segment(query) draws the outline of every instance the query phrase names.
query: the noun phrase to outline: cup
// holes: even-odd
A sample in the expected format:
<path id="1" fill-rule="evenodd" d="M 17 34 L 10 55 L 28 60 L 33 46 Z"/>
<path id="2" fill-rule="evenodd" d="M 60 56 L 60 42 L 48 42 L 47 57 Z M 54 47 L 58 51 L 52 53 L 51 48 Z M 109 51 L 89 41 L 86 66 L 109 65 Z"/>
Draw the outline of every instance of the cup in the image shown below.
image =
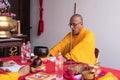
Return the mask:
<path id="1" fill-rule="evenodd" d="M 89 70 L 85 70 L 87 71 L 83 71 L 82 74 L 84 80 L 95 80 L 95 74 Z"/>
<path id="2" fill-rule="evenodd" d="M 54 57 L 49 57 L 49 59 L 51 62 L 55 62 L 56 58 Z"/>

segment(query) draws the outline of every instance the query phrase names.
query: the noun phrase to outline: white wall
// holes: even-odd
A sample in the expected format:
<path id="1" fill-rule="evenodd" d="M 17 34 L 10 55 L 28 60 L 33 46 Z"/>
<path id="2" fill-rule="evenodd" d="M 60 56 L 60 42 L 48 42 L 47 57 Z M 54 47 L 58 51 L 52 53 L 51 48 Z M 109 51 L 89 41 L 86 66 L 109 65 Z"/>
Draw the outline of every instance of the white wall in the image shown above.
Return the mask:
<path id="1" fill-rule="evenodd" d="M 73 12 L 74 2 L 77 2 L 77 13 L 83 14 L 82 15 L 84 19 L 84 26 L 94 32 L 96 37 L 96 47 L 99 48 L 100 52 L 99 61 L 100 61 L 102 66 L 110 67 L 118 69 L 120 69 L 120 65 L 118 61 L 120 61 L 120 57 L 119 59 L 120 53 L 120 36 L 119 38 L 120 30 L 119 32 L 120 26 L 120 4 L 119 6 L 120 0 L 43 0 L 44 2 L 43 7 L 44 5 L 44 16 L 45 28 L 44 33 L 43 33 L 39 36 L 37 36 L 38 23 L 39 19 L 39 0 L 31 0 L 31 27 L 32 25 L 31 34 L 31 41 L 33 46 L 40 45 L 48 46 L 50 48 L 53 46 L 63 38 L 69 31 L 70 30 L 68 25 L 70 16 L 74 13 Z"/>

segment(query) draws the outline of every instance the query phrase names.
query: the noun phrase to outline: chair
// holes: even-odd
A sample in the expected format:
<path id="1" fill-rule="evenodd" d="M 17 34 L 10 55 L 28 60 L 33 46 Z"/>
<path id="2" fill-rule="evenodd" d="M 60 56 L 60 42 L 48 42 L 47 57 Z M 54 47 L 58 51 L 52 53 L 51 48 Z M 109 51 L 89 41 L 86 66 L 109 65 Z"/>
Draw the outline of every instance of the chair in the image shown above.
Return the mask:
<path id="1" fill-rule="evenodd" d="M 95 48 L 95 57 L 98 58 L 99 53 L 99 49 L 97 48 Z"/>

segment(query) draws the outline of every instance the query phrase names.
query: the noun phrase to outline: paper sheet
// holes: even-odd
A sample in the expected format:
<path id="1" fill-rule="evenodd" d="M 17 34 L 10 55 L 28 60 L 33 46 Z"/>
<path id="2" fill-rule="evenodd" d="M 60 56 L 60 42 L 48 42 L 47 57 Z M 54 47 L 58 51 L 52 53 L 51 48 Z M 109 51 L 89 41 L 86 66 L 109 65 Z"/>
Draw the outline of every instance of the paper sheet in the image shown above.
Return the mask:
<path id="1" fill-rule="evenodd" d="M 4 67 L 0 67 L 1 69 L 6 70 L 12 72 L 18 72 L 19 70 L 23 65 L 21 65 L 15 64 L 14 66 Z"/>

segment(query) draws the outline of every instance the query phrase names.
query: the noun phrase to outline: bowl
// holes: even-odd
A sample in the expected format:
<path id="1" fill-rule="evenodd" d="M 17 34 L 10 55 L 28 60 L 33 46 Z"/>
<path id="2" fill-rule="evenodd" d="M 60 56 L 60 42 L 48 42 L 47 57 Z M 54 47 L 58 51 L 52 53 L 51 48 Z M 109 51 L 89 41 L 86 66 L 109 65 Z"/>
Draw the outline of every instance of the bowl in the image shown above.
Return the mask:
<path id="1" fill-rule="evenodd" d="M 89 70 L 85 70 L 87 71 L 83 71 L 82 74 L 84 80 L 95 80 L 95 74 Z"/>
<path id="2" fill-rule="evenodd" d="M 49 52 L 48 47 L 42 46 L 35 46 L 34 49 L 34 54 L 37 56 L 42 58 L 47 56 L 48 54 L 48 50 Z"/>

